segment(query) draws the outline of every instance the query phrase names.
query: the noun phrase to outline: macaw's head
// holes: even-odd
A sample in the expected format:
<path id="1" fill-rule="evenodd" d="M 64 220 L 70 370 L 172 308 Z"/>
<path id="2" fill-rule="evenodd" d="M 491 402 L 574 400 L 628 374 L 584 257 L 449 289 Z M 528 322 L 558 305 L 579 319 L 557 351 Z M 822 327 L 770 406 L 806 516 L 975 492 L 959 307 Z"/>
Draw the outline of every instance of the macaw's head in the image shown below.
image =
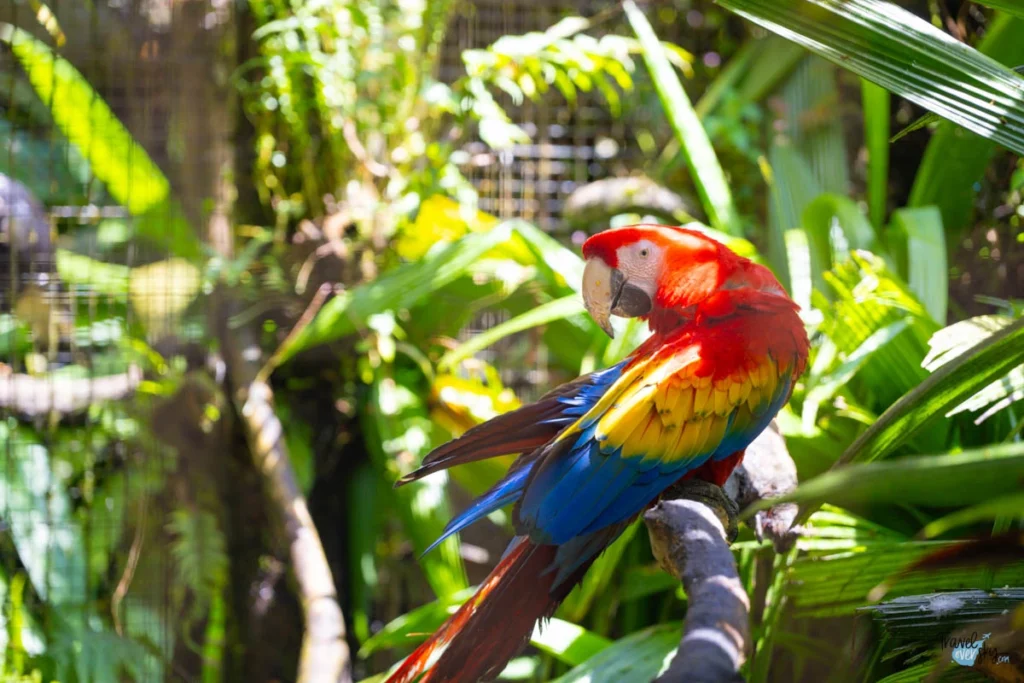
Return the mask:
<path id="1" fill-rule="evenodd" d="M 699 310 L 706 315 L 725 315 L 736 309 L 736 302 L 745 298 L 752 301 L 762 297 L 781 298 L 790 307 L 794 306 L 782 287 L 768 269 L 737 255 L 719 242 L 697 231 L 679 227 L 652 225 L 633 225 L 604 231 L 590 237 L 582 247 L 586 263 L 583 280 L 583 296 L 587 310 L 604 331 L 613 337 L 610 315 L 649 319 L 653 327 L 669 325 L 693 316 Z"/>

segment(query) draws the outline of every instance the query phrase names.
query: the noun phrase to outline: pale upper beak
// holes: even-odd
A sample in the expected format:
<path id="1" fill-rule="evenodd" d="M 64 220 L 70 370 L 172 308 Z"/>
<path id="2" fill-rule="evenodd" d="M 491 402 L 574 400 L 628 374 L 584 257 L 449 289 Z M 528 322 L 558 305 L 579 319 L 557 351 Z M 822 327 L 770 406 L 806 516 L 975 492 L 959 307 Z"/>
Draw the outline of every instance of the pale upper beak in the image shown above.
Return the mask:
<path id="1" fill-rule="evenodd" d="M 600 257 L 593 257 L 586 262 L 583 277 L 582 290 L 585 306 L 593 319 L 613 339 L 614 331 L 610 322 L 611 314 L 623 317 L 639 317 L 650 312 L 652 305 L 651 297 L 643 290 L 629 283 L 620 271 L 612 268 Z"/>

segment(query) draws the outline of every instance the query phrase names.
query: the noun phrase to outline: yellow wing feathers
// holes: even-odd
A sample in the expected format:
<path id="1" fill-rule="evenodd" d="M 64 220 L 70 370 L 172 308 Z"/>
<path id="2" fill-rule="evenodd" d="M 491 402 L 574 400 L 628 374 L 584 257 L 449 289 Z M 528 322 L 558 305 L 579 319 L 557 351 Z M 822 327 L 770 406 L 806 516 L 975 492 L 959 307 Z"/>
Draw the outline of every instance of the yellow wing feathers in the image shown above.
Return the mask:
<path id="1" fill-rule="evenodd" d="M 741 428 L 762 410 L 778 389 L 780 370 L 771 358 L 743 366 L 730 373 L 695 374 L 699 354 L 685 355 L 645 364 L 644 371 L 633 376 L 615 396 L 612 403 L 590 412 L 597 420 L 595 437 L 601 444 L 600 451 L 610 455 L 621 449 L 621 457 L 639 458 L 650 466 L 674 463 L 714 451 L 724 438 L 731 421 L 734 427 Z"/>

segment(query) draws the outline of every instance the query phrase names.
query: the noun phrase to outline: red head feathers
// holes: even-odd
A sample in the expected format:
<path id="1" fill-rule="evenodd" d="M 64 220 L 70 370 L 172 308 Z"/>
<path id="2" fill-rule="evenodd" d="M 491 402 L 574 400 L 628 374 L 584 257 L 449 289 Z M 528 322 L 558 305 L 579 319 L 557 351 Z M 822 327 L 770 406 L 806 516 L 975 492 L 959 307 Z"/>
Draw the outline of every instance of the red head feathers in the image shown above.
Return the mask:
<path id="1" fill-rule="evenodd" d="M 757 306 L 789 311 L 795 318 L 796 307 L 770 270 L 736 254 L 719 242 L 697 231 L 685 228 L 655 225 L 636 225 L 608 230 L 591 236 L 584 245 L 583 254 L 587 261 L 583 291 L 585 302 L 595 320 L 610 333 L 609 315 L 646 318 L 656 332 L 665 332 L 685 320 L 697 317 L 718 317 L 728 315 L 739 307 Z"/>

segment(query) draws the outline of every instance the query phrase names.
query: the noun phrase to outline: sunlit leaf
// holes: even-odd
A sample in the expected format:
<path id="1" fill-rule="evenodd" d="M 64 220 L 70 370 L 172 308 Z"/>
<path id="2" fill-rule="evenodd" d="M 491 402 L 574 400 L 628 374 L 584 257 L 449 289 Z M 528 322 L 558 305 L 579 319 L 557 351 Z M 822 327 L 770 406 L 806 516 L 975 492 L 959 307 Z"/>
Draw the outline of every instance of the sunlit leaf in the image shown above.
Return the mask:
<path id="1" fill-rule="evenodd" d="M 979 503 L 997 496 L 1014 492 L 1019 488 L 1018 483 L 1024 475 L 1024 444 L 1017 443 L 947 455 L 905 457 L 879 462 L 854 464 L 836 468 L 798 486 L 796 490 L 779 498 L 756 503 L 745 515 L 754 510 L 766 508 L 783 501 L 818 504 L 827 503 L 843 506 L 867 503 L 914 504 L 948 508 Z M 970 481 L 972 486 L 964 486 L 964 481 Z"/>
<path id="2" fill-rule="evenodd" d="M 724 173 L 700 120 L 697 116 L 652 27 L 642 11 L 630 0 L 626 0 L 624 6 L 628 18 L 643 48 L 644 59 L 663 105 L 666 114 L 679 142 L 699 195 L 709 217 L 712 227 L 731 235 L 742 235 L 742 229 Z"/>
<path id="3" fill-rule="evenodd" d="M 894 404 L 863 434 L 847 449 L 841 459 L 842 463 L 874 460 L 888 455 L 923 426 L 1024 362 L 1024 318 L 1001 330 L 938 370 Z"/>
<path id="4" fill-rule="evenodd" d="M 808 392 L 803 404 L 803 417 L 805 425 L 813 425 L 817 417 L 818 408 L 825 402 L 830 400 L 849 383 L 872 355 L 897 338 L 908 328 L 908 320 L 899 320 L 877 330 L 870 336 L 833 371 L 816 381 Z"/>
<path id="5" fill-rule="evenodd" d="M 0 443 L 4 443 L 8 450 L 7 476 L 0 480 L 0 509 L 4 510 L 18 557 L 27 572 L 36 594 L 52 605 L 83 605 L 86 599 L 87 560 L 81 527 L 74 515 L 71 501 L 66 492 L 68 484 L 54 470 L 47 449 L 30 429 L 15 426 L 11 421 L 0 421 Z"/>
<path id="6" fill-rule="evenodd" d="M 402 371 L 393 377 L 382 367 L 374 379 L 368 401 L 360 411 L 367 445 L 379 477 L 385 481 L 395 481 L 412 470 L 431 449 L 433 428 L 421 389 L 413 380 L 420 376 Z M 447 477 L 443 472 L 391 491 L 391 504 L 402 522 L 404 534 L 411 542 L 427 579 L 437 596 L 446 596 L 465 588 L 467 583 L 456 537 L 450 537 L 429 553 L 424 552 L 442 533 L 450 517 L 445 488 Z"/>
<path id="7" fill-rule="evenodd" d="M 423 257 L 436 242 L 443 241 L 454 241 L 469 232 L 485 232 L 496 226 L 500 221 L 495 217 L 482 211 L 472 211 L 465 206 L 442 195 L 433 195 L 422 202 L 414 222 L 400 232 L 394 246 L 398 254 L 406 260 L 413 261 Z"/>
<path id="8" fill-rule="evenodd" d="M 921 532 L 927 539 L 942 535 L 951 530 L 985 520 L 994 520 L 1003 516 L 1011 518 L 1020 517 L 1024 508 L 1024 493 L 1014 492 L 985 501 L 957 511 L 929 523 Z"/>
<path id="9" fill-rule="evenodd" d="M 502 385 L 499 374 L 493 366 L 477 361 L 463 363 L 469 377 L 441 372 L 435 377 L 430 390 L 430 418 L 455 438 L 472 427 L 505 412 L 517 408 L 520 404 L 514 392 Z M 486 459 L 452 468 L 449 472 L 451 478 L 473 495 L 479 495 L 483 493 L 506 473 L 515 456 L 510 455 Z"/>
<path id="10" fill-rule="evenodd" d="M 139 218 L 133 225 L 146 238 L 171 248 L 176 255 L 191 259 L 201 255 L 200 243 L 171 198 L 168 180 L 82 75 L 73 66 L 27 32 L 7 24 L 0 23 L 0 41 L 7 43 L 23 68 L 41 100 L 49 107 L 56 125 L 89 163 L 93 175 L 105 185 L 111 196 Z"/>
<path id="11" fill-rule="evenodd" d="M 50 49 L 23 30 L 3 24 L 0 28 L 0 40 L 7 43 L 24 68 L 41 99 L 50 106 L 56 123 L 71 141 L 86 153 L 96 177 L 105 183 L 113 196 L 134 214 L 141 214 L 165 199 L 170 191 L 167 180 L 84 78 L 71 64 L 54 54 Z"/>
<path id="12" fill-rule="evenodd" d="M 201 274 L 198 268 L 185 259 L 175 258 L 132 268 L 129 282 L 128 293 L 133 309 L 152 332 L 167 330 L 175 324 L 187 306 L 193 301 L 201 287 Z"/>
<path id="13" fill-rule="evenodd" d="M 972 347 L 1013 322 L 1011 317 L 994 315 L 971 318 L 951 325 L 937 332 L 929 342 L 931 350 L 921 365 L 933 372 L 964 353 Z M 1003 377 L 993 382 L 948 412 L 947 417 L 968 411 L 981 413 L 974 422 L 980 423 L 1009 405 L 1024 398 L 1024 365 L 1011 370 Z"/>
<path id="14" fill-rule="evenodd" d="M 365 658 L 378 651 L 392 648 L 413 646 L 424 640 L 451 614 L 466 600 L 473 595 L 474 589 L 466 589 L 438 599 L 404 614 L 389 622 L 362 644 L 358 656 Z"/>
<path id="15" fill-rule="evenodd" d="M 932 571 L 918 571 L 903 573 L 906 567 L 929 553 L 949 547 L 950 543 L 930 541 L 896 543 L 886 541 L 851 551 L 797 559 L 786 577 L 787 590 L 798 618 L 851 615 L 867 604 L 869 595 L 879 584 L 891 580 L 886 597 L 890 599 L 903 595 L 927 593 L 934 591 L 979 588 L 983 589 L 1021 584 L 1024 579 L 1024 564 L 1018 563 L 995 568 L 982 566 L 945 568 Z"/>
<path id="16" fill-rule="evenodd" d="M 487 232 L 470 234 L 449 245 L 439 244 L 420 260 L 399 266 L 371 282 L 341 293 L 326 303 L 312 321 L 292 337 L 290 342 L 280 350 L 282 362 L 307 348 L 345 337 L 364 327 L 369 316 L 385 311 L 407 308 L 419 302 L 441 287 L 466 273 L 467 269 L 486 252 L 511 237 L 512 227 L 506 224 Z"/>
<path id="17" fill-rule="evenodd" d="M 456 611 L 460 605 L 472 595 L 472 590 L 465 590 L 416 609 L 395 619 L 364 643 L 359 653 L 361 657 L 366 657 L 379 650 L 414 645 L 426 639 L 445 619 Z M 537 624 L 530 641 L 537 648 L 554 656 L 561 661 L 572 666 L 580 664 L 612 645 L 610 641 L 579 626 L 560 619 L 552 619 L 545 625 Z"/>
<path id="18" fill-rule="evenodd" d="M 835 347 L 840 362 L 861 348 L 879 330 L 901 321 L 907 322 L 906 330 L 873 352 L 858 372 L 854 395 L 863 397 L 883 409 L 926 378 L 928 373 L 919 365 L 927 351 L 927 341 L 939 326 L 930 317 L 924 307 L 901 279 L 888 269 L 882 259 L 868 252 L 852 252 L 850 260 L 838 264 L 824 276 L 832 295 L 832 303 L 819 302 L 819 307 L 825 314 L 820 330 Z M 817 359 L 811 375 L 817 375 L 819 363 Z M 942 447 L 935 443 L 933 450 Z"/>
<path id="19" fill-rule="evenodd" d="M 875 250 L 877 241 L 872 226 L 855 202 L 847 197 L 829 193 L 823 193 L 808 203 L 803 211 L 801 223 L 807 236 L 811 255 L 811 267 L 815 275 L 814 281 L 820 289 L 824 289 L 823 274 L 832 268 L 834 263 L 847 260 L 851 251 L 860 249 Z"/>
<path id="20" fill-rule="evenodd" d="M 547 624 L 540 623 L 535 627 L 530 643 L 539 649 L 556 657 L 561 661 L 572 666 L 580 665 L 611 646 L 612 642 L 577 625 L 557 618 L 549 619 Z"/>
<path id="21" fill-rule="evenodd" d="M 970 130 L 1018 152 L 1024 153 L 1024 80 L 1003 65 L 958 41 L 922 19 L 890 2 L 877 0 L 718 0 L 719 4 L 888 89 Z"/>
<path id="22" fill-rule="evenodd" d="M 820 187 L 809 166 L 797 150 L 789 143 L 775 142 L 769 150 L 770 173 L 766 175 L 769 193 L 768 215 L 769 231 L 768 255 L 770 264 L 783 281 L 794 300 L 805 311 L 811 309 L 811 292 L 815 285 L 814 280 L 815 272 L 812 261 L 809 239 L 801 224 L 804 209 L 820 192 Z"/>
<path id="23" fill-rule="evenodd" d="M 63 281 L 72 284 L 86 286 L 97 293 L 117 297 L 127 295 L 131 276 L 131 269 L 127 266 L 97 261 L 86 256 L 62 249 L 56 249 L 56 264 L 58 273 Z"/>
<path id="24" fill-rule="evenodd" d="M 555 683 L 618 683 L 622 681 L 652 681 L 669 665 L 679 644 L 681 629 L 678 624 L 663 624 L 648 628 L 620 639 L 558 679 Z"/>

